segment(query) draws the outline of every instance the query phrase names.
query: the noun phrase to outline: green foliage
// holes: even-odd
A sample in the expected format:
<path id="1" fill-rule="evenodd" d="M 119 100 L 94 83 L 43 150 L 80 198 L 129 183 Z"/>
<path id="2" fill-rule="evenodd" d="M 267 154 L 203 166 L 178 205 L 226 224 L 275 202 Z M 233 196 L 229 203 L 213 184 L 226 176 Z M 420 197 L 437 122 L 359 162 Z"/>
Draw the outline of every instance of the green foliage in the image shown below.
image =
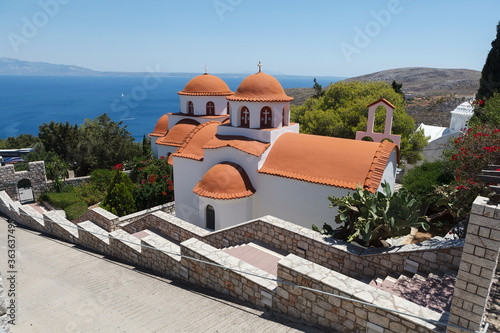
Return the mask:
<path id="1" fill-rule="evenodd" d="M 80 186 L 75 187 L 75 193 L 86 202 L 87 205 L 90 206 L 98 203 L 104 200 L 106 196 L 108 188 L 114 176 L 115 172 L 113 170 L 99 169 L 92 172 L 88 183 L 81 184 Z"/>
<path id="2" fill-rule="evenodd" d="M 404 99 L 404 94 L 402 90 L 403 83 L 402 85 L 402 83 L 398 84 L 394 79 L 391 85 L 391 86 L 394 90 L 397 93 L 403 96 Z"/>
<path id="3" fill-rule="evenodd" d="M 151 149 L 151 139 L 145 135 L 143 135 L 142 148 L 142 156 L 150 158 L 153 157 L 153 153 Z"/>
<path id="4" fill-rule="evenodd" d="M 421 202 L 425 204 L 432 203 L 432 195 L 434 194 L 435 186 L 450 184 L 455 178 L 448 162 L 443 160 L 439 160 L 432 162 L 425 162 L 421 165 L 417 166 L 406 173 L 403 179 L 403 187 L 411 193 Z"/>
<path id="5" fill-rule="evenodd" d="M 477 100 L 487 100 L 496 92 L 500 92 L 500 21 L 495 29 L 497 29 L 496 38 L 492 41 L 490 50 L 487 57 L 481 73 L 480 84 L 476 97 Z"/>
<path id="6" fill-rule="evenodd" d="M 136 206 L 133 195 L 134 185 L 127 174 L 126 174 L 120 170 L 116 170 L 114 177 L 111 182 L 105 198 L 101 203 L 101 207 L 118 216 L 122 216 L 130 214 L 136 211 Z"/>
<path id="7" fill-rule="evenodd" d="M 455 174 L 455 179 L 459 185 L 467 186 L 472 182 L 479 182 L 478 175 L 490 164 L 496 164 L 500 163 L 500 129 L 487 125 L 470 127 L 464 135 L 453 140 L 450 144 L 447 150 L 443 151 L 443 156 L 449 159 Z"/>
<path id="8" fill-rule="evenodd" d="M 336 223 L 343 224 L 343 229 L 347 236 L 347 241 L 361 241 L 365 246 L 376 245 L 379 240 L 399 236 L 410 234 L 411 227 L 421 227 L 425 230 L 429 229 L 428 218 L 419 216 L 419 202 L 407 191 L 403 189 L 395 193 L 391 192 L 390 187 L 386 181 L 382 186 L 383 192 L 372 193 L 358 186 L 356 190 L 346 196 L 338 198 L 330 196 L 328 199 L 331 201 L 330 207 L 338 207 L 338 214 L 335 220 Z"/>
<path id="9" fill-rule="evenodd" d="M 384 82 L 338 82 L 331 85 L 321 98 L 309 98 L 302 106 L 293 106 L 291 111 L 292 121 L 299 122 L 303 133 L 354 139 L 356 131 L 365 131 L 367 126 L 368 105 L 381 98 L 385 98 L 395 106 L 393 121 L 392 133 L 402 135 L 401 152 L 402 158 L 412 162 L 421 158 L 419 151 L 428 143 L 423 134 L 414 134 L 415 128 L 414 120 L 406 113 L 404 97 L 398 93 L 388 84 Z M 385 120 L 385 112 L 376 112 L 374 131 L 383 133 Z"/>
<path id="10" fill-rule="evenodd" d="M 469 123 L 472 126 L 479 126 L 483 124 L 500 128 L 500 92 L 496 92 L 481 105 L 476 105 L 474 115 L 470 120 Z"/>
<path id="11" fill-rule="evenodd" d="M 5 149 L 12 149 L 31 148 L 37 143 L 39 142 L 39 138 L 30 134 L 21 134 L 16 137 L 9 137 L 4 140 L 0 140 L 0 148 Z"/>
<path id="12" fill-rule="evenodd" d="M 172 167 L 167 163 L 167 159 L 163 157 L 159 159 L 154 159 L 154 158 L 143 161 L 136 161 L 131 164 L 131 179 L 137 184 L 134 193 L 135 200 L 138 210 L 141 210 L 159 205 L 172 201 L 174 196 Z"/>
<path id="13" fill-rule="evenodd" d="M 68 220 L 73 220 L 87 212 L 88 208 L 84 201 L 75 194 L 69 186 L 62 192 L 57 193 L 53 192 L 48 192 L 41 195 L 40 200 L 46 201 L 56 208 L 63 209 L 65 212 Z"/>
<path id="14" fill-rule="evenodd" d="M 75 156 L 75 163 L 76 167 L 75 171 L 77 175 L 85 175 L 93 170 L 109 168 L 114 165 L 141 155 L 141 145 L 136 143 L 130 133 L 126 130 L 126 126 L 122 126 L 122 122 L 117 123 L 112 121 L 105 113 L 92 120 L 87 119 L 84 124 L 80 127 L 79 134 L 78 144 Z"/>
<path id="15" fill-rule="evenodd" d="M 457 222 L 468 218 L 473 203 L 477 196 L 490 197 L 493 195 L 492 191 L 482 183 L 470 182 L 467 186 L 461 185 L 445 185 L 436 187 L 434 194 L 436 198 L 434 201 L 436 202 L 436 206 L 444 208 L 455 220 Z"/>
<path id="16" fill-rule="evenodd" d="M 318 98 L 324 95 L 325 92 L 323 90 L 321 85 L 317 82 L 316 78 L 314 78 L 314 82 L 313 89 L 315 90 L 315 94 L 313 96 L 314 98 Z"/>
<path id="17" fill-rule="evenodd" d="M 68 122 L 64 123 L 60 122 L 56 123 L 52 121 L 48 124 L 45 123 L 39 126 L 39 132 L 38 136 L 44 147 L 47 152 L 52 152 L 58 155 L 60 158 L 68 163 L 72 163 L 74 160 L 73 156 L 76 152 L 79 137 L 78 126 L 69 124 Z"/>

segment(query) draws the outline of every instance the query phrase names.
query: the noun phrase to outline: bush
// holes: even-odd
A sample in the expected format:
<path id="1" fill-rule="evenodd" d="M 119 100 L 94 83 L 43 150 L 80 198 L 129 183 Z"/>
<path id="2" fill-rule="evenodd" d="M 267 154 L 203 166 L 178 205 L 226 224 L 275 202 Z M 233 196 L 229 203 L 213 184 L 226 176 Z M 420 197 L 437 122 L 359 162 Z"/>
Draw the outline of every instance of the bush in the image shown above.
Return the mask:
<path id="1" fill-rule="evenodd" d="M 84 214 L 88 209 L 88 207 L 85 202 L 72 191 L 65 187 L 66 192 L 47 192 L 41 195 L 40 199 L 49 203 L 56 208 L 63 209 L 65 212 L 68 220 L 72 220 Z"/>
<path id="2" fill-rule="evenodd" d="M 343 197 L 338 198 L 330 196 L 328 199 L 331 201 L 330 207 L 339 207 L 335 223 L 342 224 L 343 232 L 348 242 L 355 241 L 361 241 L 365 246 L 374 245 L 379 245 L 380 240 L 409 234 L 412 227 L 421 227 L 425 230 L 429 230 L 428 218 L 419 216 L 418 201 L 407 191 L 403 189 L 393 194 L 387 182 L 382 184 L 383 192 L 378 192 L 372 193 L 358 186 L 355 191 Z M 323 233 L 333 233 L 332 228 L 327 225 L 323 227 Z M 319 231 L 319 229 L 313 224 L 313 230 Z"/>
<path id="3" fill-rule="evenodd" d="M 403 187 L 413 194 L 422 204 L 434 203 L 431 197 L 434 192 L 436 186 L 449 184 L 455 179 L 449 165 L 450 164 L 443 160 L 439 160 L 434 162 L 424 162 L 423 164 L 412 169 L 407 172 L 403 179 Z"/>
<path id="4" fill-rule="evenodd" d="M 112 180 L 105 199 L 101 202 L 101 207 L 118 216 L 123 216 L 136 212 L 136 206 L 133 195 L 134 185 L 127 174 L 126 174 L 120 170 L 124 167 L 120 164 L 115 167 L 116 169 L 113 180 Z"/>

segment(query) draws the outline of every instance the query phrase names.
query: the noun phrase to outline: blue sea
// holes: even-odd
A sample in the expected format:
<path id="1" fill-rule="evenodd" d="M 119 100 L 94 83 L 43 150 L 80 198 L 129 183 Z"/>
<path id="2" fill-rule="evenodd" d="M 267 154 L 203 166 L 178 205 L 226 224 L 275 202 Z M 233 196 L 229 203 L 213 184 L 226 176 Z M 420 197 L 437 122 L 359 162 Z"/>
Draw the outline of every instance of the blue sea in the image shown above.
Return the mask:
<path id="1" fill-rule="evenodd" d="M 81 125 L 85 119 L 93 119 L 106 112 L 113 121 L 122 121 L 134 138 L 138 141 L 142 140 L 143 135 L 152 132 L 157 121 L 164 113 L 179 112 L 179 100 L 177 92 L 182 90 L 186 83 L 196 75 L 186 76 L 152 77 L 146 76 L 0 76 L 0 138 L 4 139 L 10 136 L 16 136 L 20 134 L 38 134 L 39 125 L 55 121 Z M 313 77 L 276 76 L 284 88 L 313 87 Z M 225 77 L 220 76 L 234 92 L 246 75 Z M 340 79 L 335 77 L 317 77 L 318 83 L 325 86 Z"/>

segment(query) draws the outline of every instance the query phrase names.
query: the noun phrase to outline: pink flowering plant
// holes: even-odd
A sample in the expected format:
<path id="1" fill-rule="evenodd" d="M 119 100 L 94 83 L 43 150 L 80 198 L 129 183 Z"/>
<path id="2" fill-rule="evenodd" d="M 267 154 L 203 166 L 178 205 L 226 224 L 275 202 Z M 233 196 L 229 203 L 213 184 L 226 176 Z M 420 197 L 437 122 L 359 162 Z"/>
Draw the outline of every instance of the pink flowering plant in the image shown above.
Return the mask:
<path id="1" fill-rule="evenodd" d="M 482 125 L 468 129 L 463 136 L 456 138 L 451 144 L 449 148 L 444 154 L 450 158 L 455 170 L 455 179 L 458 185 L 468 187 L 471 183 L 479 181 L 478 176 L 488 165 L 500 163 L 500 129 L 491 127 L 486 125 Z"/>
<path id="2" fill-rule="evenodd" d="M 153 158 L 144 160 L 135 161 L 130 163 L 131 173 L 131 177 L 136 185 L 134 196 L 138 210 L 146 209 L 152 207 L 170 202 L 174 200 L 173 176 L 172 171 L 172 166 L 169 165 L 166 158 L 162 156 L 158 159 Z"/>

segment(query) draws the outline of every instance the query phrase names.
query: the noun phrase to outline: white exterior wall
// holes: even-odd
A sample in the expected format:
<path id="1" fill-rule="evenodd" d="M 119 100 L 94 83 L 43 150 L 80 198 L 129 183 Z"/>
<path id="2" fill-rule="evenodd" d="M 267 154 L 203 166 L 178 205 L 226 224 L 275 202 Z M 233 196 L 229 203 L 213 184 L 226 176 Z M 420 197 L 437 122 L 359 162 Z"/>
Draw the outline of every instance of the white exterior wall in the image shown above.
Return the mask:
<path id="1" fill-rule="evenodd" d="M 266 129 L 254 129 L 250 128 L 234 127 L 230 124 L 226 124 L 218 126 L 217 130 L 217 134 L 222 135 L 227 135 L 244 136 L 256 140 L 263 142 L 273 143 L 281 134 L 288 132 L 299 133 L 299 124 L 295 123 L 288 126 L 278 128 Z"/>
<path id="2" fill-rule="evenodd" d="M 174 146 L 170 146 L 166 145 L 155 144 L 156 150 L 156 152 L 154 151 L 156 157 L 158 158 L 162 156 L 167 157 L 169 156 L 167 155 L 174 153 L 179 147 Z"/>
<path id="3" fill-rule="evenodd" d="M 346 195 L 349 190 L 280 177 L 263 174 L 259 174 L 259 181 L 256 185 L 257 191 L 254 195 L 256 196 L 255 201 L 254 218 L 266 215 L 272 215 L 302 226 L 307 228 L 311 228 L 313 223 L 320 227 L 326 222 L 335 227 L 334 219 L 337 214 L 337 208 L 329 208 L 330 201 L 328 200 L 328 196 L 334 196 L 338 197 Z"/>
<path id="4" fill-rule="evenodd" d="M 207 205 L 213 206 L 215 213 L 215 230 L 218 230 L 236 225 L 237 224 L 245 222 L 252 219 L 252 206 L 253 194 L 252 196 L 244 198 L 228 200 L 218 200 L 199 196 L 199 226 L 206 229 L 206 209 Z"/>
<path id="5" fill-rule="evenodd" d="M 214 103 L 215 109 L 215 115 L 227 115 L 227 101 L 226 96 L 197 96 L 183 95 L 179 95 L 180 99 L 180 109 L 181 113 L 188 114 L 187 106 L 189 101 L 193 101 L 194 111 L 194 115 L 206 115 L 206 104 L 210 101 Z"/>
<path id="6" fill-rule="evenodd" d="M 199 218 L 199 209 L 198 196 L 192 191 L 196 184 L 208 170 L 206 163 L 178 157 L 173 157 L 174 169 L 174 190 L 176 205 L 176 216 L 184 220 L 192 223 L 196 225 L 200 225 Z"/>
<path id="7" fill-rule="evenodd" d="M 272 124 L 274 128 L 283 126 L 283 108 L 285 108 L 285 124 L 289 124 L 289 118 L 290 102 L 250 102 L 230 101 L 231 117 L 231 125 L 238 128 L 241 124 L 240 119 L 241 121 L 240 112 L 244 105 L 249 109 L 250 113 L 250 128 L 260 128 L 260 117 L 261 109 L 266 106 L 271 108 L 272 112 Z"/>
<path id="8" fill-rule="evenodd" d="M 160 137 L 152 136 L 150 137 L 151 141 L 151 148 L 153 155 L 156 158 L 160 158 L 158 157 L 162 155 L 158 155 L 158 144 L 157 146 L 156 142 L 159 138 Z"/>

